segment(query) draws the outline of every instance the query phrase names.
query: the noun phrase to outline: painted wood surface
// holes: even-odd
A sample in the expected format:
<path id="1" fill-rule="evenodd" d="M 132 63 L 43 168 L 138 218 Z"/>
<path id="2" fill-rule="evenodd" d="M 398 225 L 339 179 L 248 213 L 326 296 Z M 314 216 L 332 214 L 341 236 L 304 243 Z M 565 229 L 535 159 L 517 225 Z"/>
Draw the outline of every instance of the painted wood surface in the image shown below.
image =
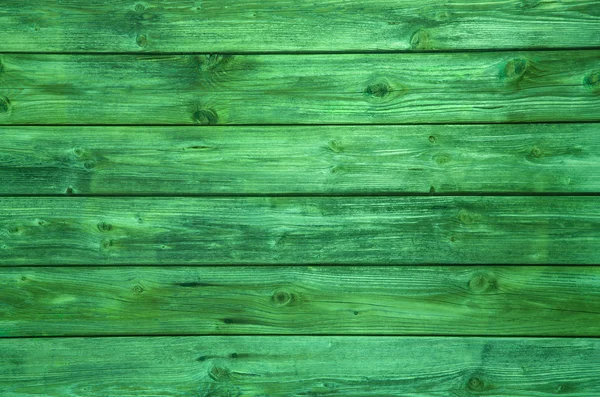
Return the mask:
<path id="1" fill-rule="evenodd" d="M 536 264 L 594 264 L 600 260 L 600 198 L 595 196 L 571 197 L 491 197 L 411 197 L 238 197 L 180 198 L 140 197 L 130 198 L 24 197 L 0 199 L 1 265 L 134 264 L 162 265 L 173 264 L 377 264 Z"/>
<path id="2" fill-rule="evenodd" d="M 425 54 L 249 55 L 54 55 L 4 54 L 0 60 L 0 124 L 350 124 L 399 124 L 600 121 L 600 51 L 548 51 L 544 52 L 504 52 Z"/>
<path id="3" fill-rule="evenodd" d="M 600 124 L 580 124 L 361 126 L 157 127 L 3 127 L 0 151 L 0 195 L 67 194 L 103 195 L 158 194 L 180 195 L 205 194 L 341 194 L 446 193 L 451 194 L 492 192 L 509 193 L 591 193 L 600 191 Z"/>
<path id="4" fill-rule="evenodd" d="M 14 397 L 26 397 L 42 394 L 49 397 L 83 397 L 103 395 L 118 397 L 143 396 L 201 397 L 224 396 L 313 396 L 333 395 L 356 396 L 408 396 L 441 397 L 449 396 L 546 397 L 561 395 L 572 397 L 587 397 L 600 394 L 600 339 L 459 338 L 397 337 L 299 337 L 246 337 L 92 338 L 8 339 L 0 340 L 0 393 Z"/>
<path id="5" fill-rule="evenodd" d="M 23 2 L 18 0 L 3 0 L 0 12 L 0 51 L 135 52 L 208 52 L 358 51 L 399 50 L 414 51 L 509 48 L 559 48 L 600 46 L 600 11 L 595 0 L 493 0 L 484 2 L 429 0 L 414 1 L 404 0 L 337 1 L 327 0 L 312 2 L 285 0 L 258 1 L 248 0 L 90 0 L 86 1 L 76 0 Z"/>
<path id="6" fill-rule="evenodd" d="M 597 0 L 421 0 L 322 0 L 318 2 L 283 0 L 42 0 L 35 2 L 3 0 L 0 11 L 0 397 L 274 397 L 278 396 L 413 397 L 591 397 L 600 395 L 600 54 L 600 7 Z"/>
<path id="7" fill-rule="evenodd" d="M 565 267 L 478 266 L 466 267 L 349 267 L 345 266 L 279 267 L 78 267 L 0 268 L 0 336 L 157 335 L 264 334 L 303 334 L 466 335 L 595 336 L 600 333 L 600 267 Z"/>

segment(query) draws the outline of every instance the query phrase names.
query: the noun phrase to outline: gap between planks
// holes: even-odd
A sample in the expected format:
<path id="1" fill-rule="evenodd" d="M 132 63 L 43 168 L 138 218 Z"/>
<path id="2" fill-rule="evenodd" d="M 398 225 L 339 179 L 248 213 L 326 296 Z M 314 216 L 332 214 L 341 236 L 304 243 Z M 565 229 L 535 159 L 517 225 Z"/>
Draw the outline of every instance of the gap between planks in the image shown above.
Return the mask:
<path id="1" fill-rule="evenodd" d="M 193 51 L 177 51 L 173 52 L 169 51 L 129 51 L 117 52 L 113 51 L 101 52 L 91 51 L 89 52 L 81 51 L 0 51 L 0 54 L 15 55 L 89 55 L 93 56 L 116 55 L 146 55 L 150 56 L 155 55 L 159 56 L 182 55 L 237 55 L 241 56 L 246 55 L 270 56 L 285 55 L 350 55 L 373 54 L 452 54 L 467 53 L 526 52 L 543 52 L 584 51 L 595 51 L 600 50 L 600 46 L 572 46 L 557 48 L 549 47 L 523 48 L 525 47 L 499 48 L 457 49 L 439 50 L 359 50 L 349 51 L 345 50 L 337 51 L 312 51 L 310 50 L 304 51 L 211 51 L 199 52 Z"/>

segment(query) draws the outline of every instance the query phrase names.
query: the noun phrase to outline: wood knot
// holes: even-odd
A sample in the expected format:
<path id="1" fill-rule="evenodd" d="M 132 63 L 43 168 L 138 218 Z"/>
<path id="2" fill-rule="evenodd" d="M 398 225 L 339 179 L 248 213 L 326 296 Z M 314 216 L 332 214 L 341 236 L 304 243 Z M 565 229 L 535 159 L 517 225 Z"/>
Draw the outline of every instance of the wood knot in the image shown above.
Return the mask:
<path id="1" fill-rule="evenodd" d="M 458 217 L 459 221 L 464 224 L 471 224 L 477 221 L 479 217 L 477 214 L 468 212 L 469 211 L 464 210 L 459 212 Z"/>
<path id="2" fill-rule="evenodd" d="M 529 154 L 530 156 L 531 157 L 538 158 L 542 156 L 542 150 L 537 147 L 533 147 Z"/>
<path id="3" fill-rule="evenodd" d="M 293 294 L 287 292 L 282 290 L 280 290 L 272 294 L 271 299 L 272 304 L 276 305 L 277 306 L 285 306 L 290 304 L 293 302 L 294 298 Z"/>
<path id="4" fill-rule="evenodd" d="M 439 165 L 443 165 L 451 161 L 451 159 L 449 155 L 444 154 L 440 154 L 435 156 L 434 157 L 435 162 Z"/>
<path id="5" fill-rule="evenodd" d="M 220 367 L 214 366 L 208 372 L 208 376 L 212 379 L 218 381 L 226 380 L 230 378 L 231 374 L 227 368 Z"/>
<path id="6" fill-rule="evenodd" d="M 193 119 L 196 124 L 203 125 L 215 125 L 218 121 L 218 117 L 216 113 L 213 109 L 203 109 L 193 112 Z"/>
<path id="7" fill-rule="evenodd" d="M 198 55 L 193 58 L 194 62 L 194 66 L 200 71 L 204 72 L 208 72 L 223 71 L 226 66 L 233 60 L 233 55 L 211 54 L 206 55 Z"/>
<path id="8" fill-rule="evenodd" d="M 139 47 L 143 48 L 147 46 L 147 39 L 145 35 L 138 35 L 136 38 L 136 43 Z"/>
<path id="9" fill-rule="evenodd" d="M 20 280 L 24 282 L 25 281 L 27 281 L 27 277 L 26 276 L 22 276 Z"/>
<path id="10" fill-rule="evenodd" d="M 101 222 L 97 224 L 97 226 L 98 230 L 102 232 L 107 232 L 112 230 L 112 225 L 109 223 L 105 222 Z"/>
<path id="11" fill-rule="evenodd" d="M 73 148 L 72 151 L 73 155 L 78 158 L 82 157 L 84 155 L 85 151 L 84 149 L 77 147 L 75 148 Z"/>
<path id="12" fill-rule="evenodd" d="M 101 249 L 106 250 L 113 246 L 114 244 L 114 240 L 110 239 L 106 239 L 101 242 Z"/>
<path id="13" fill-rule="evenodd" d="M 15 226 L 12 226 L 7 229 L 8 234 L 14 235 L 12 234 L 18 234 L 20 231 L 19 227 Z"/>
<path id="14" fill-rule="evenodd" d="M 531 9 L 535 8 L 541 4 L 543 2 L 540 0 L 520 0 L 520 1 L 518 4 L 519 8 L 524 9 Z"/>
<path id="15" fill-rule="evenodd" d="M 142 286 L 140 285 L 135 285 L 132 289 L 133 292 L 137 294 L 140 294 L 144 292 L 144 290 Z"/>
<path id="16" fill-rule="evenodd" d="M 600 72 L 596 72 L 588 75 L 584 77 L 583 83 L 585 87 L 594 91 L 595 92 L 600 92 Z"/>
<path id="17" fill-rule="evenodd" d="M 481 377 L 477 376 L 472 376 L 467 382 L 467 389 L 474 392 L 479 392 L 484 390 L 486 386 L 484 381 Z"/>
<path id="18" fill-rule="evenodd" d="M 74 193 L 74 189 L 70 186 L 65 189 L 65 194 L 68 195 L 73 195 Z"/>
<path id="19" fill-rule="evenodd" d="M 221 381 L 226 380 L 230 378 L 230 371 L 226 368 L 215 366 L 210 369 L 208 374 L 210 378 L 216 381 Z"/>
<path id="20" fill-rule="evenodd" d="M 92 160 L 87 160 L 89 161 L 84 162 L 83 166 L 86 170 L 90 170 L 96 167 L 96 162 Z"/>
<path id="21" fill-rule="evenodd" d="M 143 4 L 137 3 L 139 4 L 136 4 L 134 8 L 136 12 L 143 12 L 145 10 L 145 6 Z"/>
<path id="22" fill-rule="evenodd" d="M 411 36 L 410 41 L 410 48 L 413 50 L 428 50 L 432 49 L 431 38 L 427 30 L 419 29 Z"/>
<path id="23" fill-rule="evenodd" d="M 452 13 L 447 11 L 437 11 L 429 16 L 429 19 L 436 21 L 441 22 L 449 20 L 452 16 Z"/>
<path id="24" fill-rule="evenodd" d="M 342 165 L 334 165 L 329 168 L 329 172 L 331 175 L 335 175 L 344 173 L 345 171 L 345 167 Z"/>
<path id="25" fill-rule="evenodd" d="M 376 98 L 383 98 L 389 95 L 392 91 L 390 86 L 386 83 L 376 83 L 371 85 L 370 85 L 365 89 L 365 93 L 370 96 Z"/>
<path id="26" fill-rule="evenodd" d="M 11 102 L 8 98 L 4 97 L 0 97 L 0 113 L 7 113 L 10 111 L 11 107 Z"/>
<path id="27" fill-rule="evenodd" d="M 472 277 L 468 284 L 469 290 L 476 293 L 485 293 L 489 292 L 496 291 L 498 287 L 497 284 L 497 280 L 492 275 L 483 273 L 479 273 Z"/>
<path id="28" fill-rule="evenodd" d="M 524 59 L 516 58 L 507 62 L 504 66 L 499 73 L 499 79 L 512 83 L 517 83 L 521 81 L 524 77 L 529 66 L 529 62 Z"/>
<path id="29" fill-rule="evenodd" d="M 429 142 L 433 144 L 437 143 L 437 137 L 436 137 L 432 135 L 428 137 Z"/>
<path id="30" fill-rule="evenodd" d="M 338 153 L 342 152 L 342 148 L 338 141 L 334 140 L 330 140 L 328 143 L 328 148 L 332 151 L 336 153 Z"/>

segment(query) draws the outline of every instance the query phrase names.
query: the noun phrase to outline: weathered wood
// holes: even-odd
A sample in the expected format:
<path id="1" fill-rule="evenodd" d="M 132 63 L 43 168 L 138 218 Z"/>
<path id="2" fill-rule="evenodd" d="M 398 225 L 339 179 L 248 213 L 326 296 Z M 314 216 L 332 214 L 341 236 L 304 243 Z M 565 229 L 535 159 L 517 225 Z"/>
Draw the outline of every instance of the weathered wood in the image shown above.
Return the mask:
<path id="1" fill-rule="evenodd" d="M 507 52 L 440 54 L 257 55 L 239 56 L 193 55 L 54 55 L 9 54 L 2 56 L 0 76 L 0 124 L 307 124 L 438 123 L 600 121 L 600 51 L 550 51 L 546 52 Z"/>
<path id="2" fill-rule="evenodd" d="M 436 263 L 442 264 L 571 263 L 593 264 L 600 262 L 600 196 L 570 197 L 430 197 L 424 196 L 384 197 L 294 197 L 124 198 L 64 197 L 0 198 L 0 265 L 95 264 L 413 264 Z"/>
<path id="3" fill-rule="evenodd" d="M 0 194 L 64 194 L 68 188 L 71 194 L 275 194 L 318 193 L 337 194 L 498 192 L 518 193 L 541 192 L 600 192 L 600 124 L 573 124 L 398 126 L 175 127 L 7 127 L 2 130 L 0 181 Z"/>
<path id="4" fill-rule="evenodd" d="M 140 1 L 110 0 L 76 0 L 23 2 L 18 0 L 3 0 L 0 12 L 0 51 L 114 51 L 192 52 L 299 51 L 429 50 L 446 49 L 600 47 L 600 12 L 595 0 L 570 0 L 552 1 L 530 0 L 494 0 L 476 3 L 466 0 L 447 2 L 443 0 L 371 0 L 367 2 L 356 0 L 321 0 L 317 2 L 282 0 L 259 1 L 245 0 L 148 0 Z"/>
<path id="5" fill-rule="evenodd" d="M 600 394 L 600 339 L 460 338 L 398 337 L 272 337 L 214 337 L 97 338 L 69 338 L 0 340 L 0 393 L 13 397 L 40 395 L 51 397 L 111 395 L 115 397 L 146 396 L 198 397 L 230 396 L 320 396 L 329 394 L 343 396 L 425 396 L 430 397 L 482 395 L 500 397 L 530 396 L 543 397 L 562 395 L 573 397 L 587 397 Z"/>
<path id="6" fill-rule="evenodd" d="M 172 334 L 187 335 L 210 334 L 329 334 L 446 335 L 597 336 L 600 332 L 600 267 L 508 267 L 486 266 L 462 267 L 433 267 L 116 267 L 0 268 L 0 336 L 157 335 Z"/>

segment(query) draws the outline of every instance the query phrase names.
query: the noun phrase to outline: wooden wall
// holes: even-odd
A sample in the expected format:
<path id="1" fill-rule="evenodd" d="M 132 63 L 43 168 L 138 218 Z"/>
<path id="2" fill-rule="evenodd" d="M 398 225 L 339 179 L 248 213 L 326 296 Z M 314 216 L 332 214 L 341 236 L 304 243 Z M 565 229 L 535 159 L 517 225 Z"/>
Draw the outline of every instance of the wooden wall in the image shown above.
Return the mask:
<path id="1" fill-rule="evenodd" d="M 600 4 L 597 0 L 418 0 L 265 0 L 87 0 L 37 1 L 1 0 L 0 11 L 0 396 L 13 397 L 264 397 L 287 396 L 535 397 L 600 395 Z"/>

